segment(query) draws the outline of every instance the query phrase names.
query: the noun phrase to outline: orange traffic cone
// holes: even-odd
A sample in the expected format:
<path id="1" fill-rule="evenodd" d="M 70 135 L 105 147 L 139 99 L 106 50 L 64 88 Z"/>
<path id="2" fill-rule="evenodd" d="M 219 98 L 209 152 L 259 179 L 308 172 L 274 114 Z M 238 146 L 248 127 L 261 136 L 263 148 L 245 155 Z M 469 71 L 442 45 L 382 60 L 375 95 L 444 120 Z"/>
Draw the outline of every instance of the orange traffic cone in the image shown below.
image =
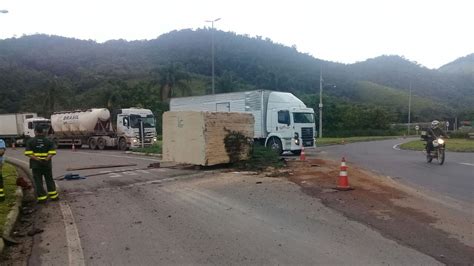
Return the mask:
<path id="1" fill-rule="evenodd" d="M 301 150 L 300 157 L 300 161 L 305 161 L 306 157 L 305 156 L 304 146 L 303 145 Z"/>
<path id="2" fill-rule="evenodd" d="M 346 190 L 351 190 L 354 189 L 349 186 L 349 184 L 347 170 L 348 168 L 346 164 L 345 158 L 343 157 L 341 162 L 340 173 L 337 187 L 336 188 L 337 190 L 348 191 Z"/>

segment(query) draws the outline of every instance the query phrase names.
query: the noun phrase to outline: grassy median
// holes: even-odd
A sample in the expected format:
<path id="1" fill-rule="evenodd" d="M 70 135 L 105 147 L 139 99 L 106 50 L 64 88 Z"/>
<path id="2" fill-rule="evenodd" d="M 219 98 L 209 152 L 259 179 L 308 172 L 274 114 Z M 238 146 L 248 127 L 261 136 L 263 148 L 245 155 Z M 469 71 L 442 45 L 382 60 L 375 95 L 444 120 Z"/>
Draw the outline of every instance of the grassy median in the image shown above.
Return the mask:
<path id="1" fill-rule="evenodd" d="M 474 152 L 474 140 L 462 139 L 446 139 L 446 148 L 448 151 L 459 152 Z M 414 141 L 410 141 L 401 145 L 400 146 L 401 149 L 412 150 L 422 151 L 425 147 L 425 141 L 417 140 Z"/>
<path id="2" fill-rule="evenodd" d="M 316 144 L 319 146 L 326 146 L 331 145 L 344 144 L 356 142 L 360 142 L 371 141 L 382 140 L 398 138 L 400 136 L 359 136 L 361 137 L 356 137 L 338 138 L 334 138 L 328 137 L 330 138 L 323 137 L 322 139 L 318 138 L 316 140 Z"/>
<path id="3" fill-rule="evenodd" d="M 150 154 L 161 154 L 162 152 L 162 141 L 157 141 L 156 143 L 151 146 L 142 148 L 137 148 L 131 150 L 134 152 L 140 152 Z"/>
<path id="4" fill-rule="evenodd" d="M 17 174 L 16 170 L 12 165 L 8 164 L 3 164 L 3 171 L 4 189 L 6 197 L 5 201 L 0 202 L 0 233 L 3 233 L 3 228 L 5 224 L 7 215 L 8 215 L 16 200 L 16 194 L 15 196 L 16 188 L 16 182 Z"/>

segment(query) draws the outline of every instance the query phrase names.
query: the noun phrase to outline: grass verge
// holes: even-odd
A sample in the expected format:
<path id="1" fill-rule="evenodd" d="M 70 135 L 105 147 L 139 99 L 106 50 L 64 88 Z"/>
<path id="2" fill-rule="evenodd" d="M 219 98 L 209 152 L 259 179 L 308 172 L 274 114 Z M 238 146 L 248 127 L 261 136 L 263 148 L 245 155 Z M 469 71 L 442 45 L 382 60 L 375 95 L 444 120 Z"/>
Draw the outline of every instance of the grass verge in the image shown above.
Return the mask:
<path id="1" fill-rule="evenodd" d="M 8 215 L 11 209 L 14 205 L 16 201 L 16 180 L 17 174 L 16 170 L 12 165 L 8 164 L 4 164 L 2 174 L 3 172 L 4 189 L 6 197 L 4 202 L 0 202 L 0 234 L 3 233 L 3 228 L 5 224 L 7 215 Z"/>
<path id="2" fill-rule="evenodd" d="M 474 152 L 474 140 L 462 139 L 447 139 L 446 142 L 446 148 L 448 151 L 459 152 Z M 411 141 L 400 145 L 400 149 L 422 151 L 425 147 L 425 142 L 420 140 L 414 140 L 416 141 Z"/>
<path id="3" fill-rule="evenodd" d="M 324 146 L 341 144 L 346 143 L 360 142 L 371 141 L 382 140 L 398 138 L 400 136 L 363 136 L 361 137 L 357 137 L 337 138 L 327 138 L 323 137 L 322 139 L 316 139 L 316 144 L 319 146 Z"/>
<path id="4" fill-rule="evenodd" d="M 162 141 L 157 141 L 156 143 L 151 146 L 142 148 L 137 148 L 131 150 L 134 152 L 141 152 L 151 154 L 161 154 L 162 152 Z"/>

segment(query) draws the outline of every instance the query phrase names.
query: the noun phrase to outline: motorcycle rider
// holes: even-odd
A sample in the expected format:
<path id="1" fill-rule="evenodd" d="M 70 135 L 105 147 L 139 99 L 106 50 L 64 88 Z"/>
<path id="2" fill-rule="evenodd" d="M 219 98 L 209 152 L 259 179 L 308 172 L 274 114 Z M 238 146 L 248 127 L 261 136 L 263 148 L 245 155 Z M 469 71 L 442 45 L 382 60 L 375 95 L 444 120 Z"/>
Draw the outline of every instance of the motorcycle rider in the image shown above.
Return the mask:
<path id="1" fill-rule="evenodd" d="M 430 154 L 434 147 L 432 142 L 439 137 L 444 136 L 442 137 L 448 138 L 447 134 L 441 129 L 439 125 L 441 123 L 437 120 L 433 120 L 430 128 L 429 127 L 427 131 L 426 142 L 427 140 L 426 148 L 427 154 Z"/>

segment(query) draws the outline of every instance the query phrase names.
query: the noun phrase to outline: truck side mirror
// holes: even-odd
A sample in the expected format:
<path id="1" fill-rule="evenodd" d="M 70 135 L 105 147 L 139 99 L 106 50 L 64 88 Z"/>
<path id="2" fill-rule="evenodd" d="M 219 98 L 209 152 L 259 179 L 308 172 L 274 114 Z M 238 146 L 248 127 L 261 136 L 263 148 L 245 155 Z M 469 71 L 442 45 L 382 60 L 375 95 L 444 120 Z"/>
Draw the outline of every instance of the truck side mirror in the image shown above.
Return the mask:
<path id="1" fill-rule="evenodd" d="M 128 128 L 130 128 L 129 121 L 130 120 L 126 117 L 124 117 L 123 120 L 123 125 Z"/>

